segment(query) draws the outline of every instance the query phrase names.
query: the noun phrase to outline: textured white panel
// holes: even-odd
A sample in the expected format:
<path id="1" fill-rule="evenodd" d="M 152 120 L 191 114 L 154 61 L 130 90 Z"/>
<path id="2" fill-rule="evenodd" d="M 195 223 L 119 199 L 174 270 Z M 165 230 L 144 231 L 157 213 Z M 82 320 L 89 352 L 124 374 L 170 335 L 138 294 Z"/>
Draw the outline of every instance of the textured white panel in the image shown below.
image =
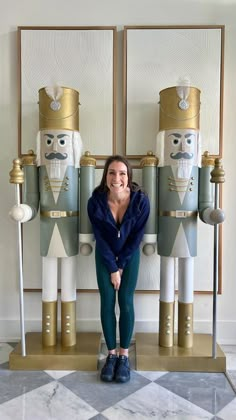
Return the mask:
<path id="1" fill-rule="evenodd" d="M 94 155 L 107 155 L 112 154 L 113 124 L 113 86 L 113 29 L 88 30 L 76 29 L 55 30 L 51 29 L 39 30 L 31 30 L 21 29 L 21 95 L 22 117 L 22 152 L 26 153 L 31 148 L 35 149 L 35 140 L 39 125 L 38 98 L 38 90 L 43 87 L 57 84 L 78 90 L 80 94 L 80 130 L 85 150 L 89 150 Z"/>
<path id="2" fill-rule="evenodd" d="M 200 127 L 202 135 L 202 144 L 203 150 L 208 150 L 212 154 L 219 154 L 219 129 L 220 107 L 220 77 L 221 41 L 221 30 L 217 28 L 212 29 L 127 29 L 127 118 L 126 155 L 143 155 L 149 150 L 155 151 L 155 141 L 159 126 L 159 92 L 165 88 L 177 85 L 179 79 L 187 76 L 190 80 L 191 85 L 201 89 L 201 104 Z"/>

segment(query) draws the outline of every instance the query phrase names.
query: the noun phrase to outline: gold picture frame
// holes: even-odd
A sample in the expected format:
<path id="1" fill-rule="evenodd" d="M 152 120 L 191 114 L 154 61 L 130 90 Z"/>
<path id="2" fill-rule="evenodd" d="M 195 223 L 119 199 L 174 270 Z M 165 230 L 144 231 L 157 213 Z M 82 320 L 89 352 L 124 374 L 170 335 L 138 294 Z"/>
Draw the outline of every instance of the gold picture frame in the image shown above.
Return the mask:
<path id="1" fill-rule="evenodd" d="M 176 85 L 179 78 L 188 77 L 191 85 L 201 89 L 201 110 L 200 127 L 202 134 L 202 150 L 208 150 L 213 155 L 222 156 L 223 134 L 223 87 L 224 65 L 224 26 L 220 25 L 198 25 L 194 26 L 124 26 L 123 93 L 124 98 L 123 105 L 123 134 L 125 155 L 130 159 L 136 159 L 146 154 L 147 150 L 155 150 L 155 141 L 159 125 L 159 92 L 163 89 Z"/>
<path id="2" fill-rule="evenodd" d="M 57 84 L 78 90 L 80 95 L 80 131 L 84 146 L 84 150 L 88 150 L 97 159 L 103 159 L 116 152 L 116 77 L 117 33 L 115 26 L 86 26 L 70 27 L 56 26 L 48 27 L 34 26 L 20 26 L 17 31 L 18 43 L 18 104 L 18 145 L 19 155 L 27 153 L 29 149 L 35 149 L 34 143 L 38 129 L 39 112 L 38 107 L 38 90 L 43 87 Z"/>

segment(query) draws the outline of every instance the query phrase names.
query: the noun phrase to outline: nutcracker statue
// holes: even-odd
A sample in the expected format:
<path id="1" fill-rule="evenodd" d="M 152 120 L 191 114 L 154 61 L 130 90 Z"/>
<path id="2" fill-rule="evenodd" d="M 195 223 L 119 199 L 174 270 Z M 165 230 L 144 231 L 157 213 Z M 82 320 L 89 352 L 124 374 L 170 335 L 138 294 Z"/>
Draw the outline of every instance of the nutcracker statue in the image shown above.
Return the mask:
<path id="1" fill-rule="evenodd" d="M 57 341 L 58 276 L 60 271 L 61 298 L 61 345 L 67 347 L 76 345 L 76 276 L 77 257 L 79 250 L 79 211 L 86 206 L 88 198 L 94 187 L 94 176 L 93 171 L 95 167 L 88 154 L 81 159 L 82 149 L 82 143 L 79 131 L 79 92 L 70 88 L 57 86 L 52 88 L 40 88 L 39 93 L 39 131 L 37 137 L 37 151 L 35 156 L 32 150 L 22 158 L 22 167 L 24 171 L 23 203 L 12 208 L 10 214 L 13 219 L 22 222 L 26 222 L 34 218 L 40 208 L 40 250 L 42 258 L 42 338 L 43 346 L 55 346 Z M 92 232 L 85 220 L 86 214 L 81 215 L 85 229 L 82 235 L 84 241 L 87 234 L 87 240 Z M 93 250 L 85 243 L 82 253 L 87 254 Z M 85 203 L 81 203 L 80 194 Z"/>
<path id="2" fill-rule="evenodd" d="M 152 252 L 152 244 L 157 240 L 157 247 L 160 258 L 160 302 L 159 325 L 159 346 L 164 347 L 172 347 L 174 343 L 174 322 L 175 282 L 175 268 L 178 267 L 178 347 L 191 348 L 193 344 L 194 257 L 197 253 L 197 230 L 198 216 L 205 223 L 213 225 L 223 222 L 224 214 L 222 210 L 214 208 L 214 190 L 211 181 L 211 172 L 214 167 L 214 159 L 207 152 L 201 155 L 199 122 L 200 110 L 200 90 L 190 86 L 177 86 L 165 89 L 160 92 L 160 105 L 159 132 L 157 136 L 157 150 L 156 157 L 150 153 L 142 160 L 144 188 L 148 191 L 152 205 L 151 213 L 144 238 L 145 245 L 143 250 L 146 255 Z"/>

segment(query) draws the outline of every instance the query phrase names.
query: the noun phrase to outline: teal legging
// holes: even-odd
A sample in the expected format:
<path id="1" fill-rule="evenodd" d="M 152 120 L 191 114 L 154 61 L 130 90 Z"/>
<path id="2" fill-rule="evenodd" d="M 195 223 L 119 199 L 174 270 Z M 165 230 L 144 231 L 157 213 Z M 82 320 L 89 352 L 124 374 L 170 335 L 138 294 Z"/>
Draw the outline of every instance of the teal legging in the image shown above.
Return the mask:
<path id="1" fill-rule="evenodd" d="M 118 293 L 118 300 L 120 311 L 119 325 L 120 343 L 120 347 L 127 349 L 129 346 L 132 336 L 134 325 L 134 293 L 137 282 L 140 258 L 139 248 L 132 256 L 130 261 L 123 271 L 121 279 L 121 284 Z M 98 249 L 96 247 L 95 256 L 97 280 L 101 299 L 101 321 L 104 335 L 108 350 L 116 349 L 116 317 L 115 312 L 116 292 L 111 282 L 110 274 L 105 266 L 101 255 Z"/>

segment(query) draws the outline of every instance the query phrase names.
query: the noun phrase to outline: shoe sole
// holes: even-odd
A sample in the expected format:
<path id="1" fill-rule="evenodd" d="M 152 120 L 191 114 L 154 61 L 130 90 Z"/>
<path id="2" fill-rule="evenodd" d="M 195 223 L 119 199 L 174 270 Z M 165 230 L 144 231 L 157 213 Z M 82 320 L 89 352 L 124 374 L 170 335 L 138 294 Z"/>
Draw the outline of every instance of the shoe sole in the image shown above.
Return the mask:
<path id="1" fill-rule="evenodd" d="M 130 380 L 130 376 L 129 378 L 119 378 L 114 380 L 118 383 L 125 383 L 129 381 Z"/>
<path id="2" fill-rule="evenodd" d="M 100 379 L 104 382 L 112 382 L 114 379 L 114 377 L 110 378 L 105 378 L 101 376 L 100 375 Z"/>

